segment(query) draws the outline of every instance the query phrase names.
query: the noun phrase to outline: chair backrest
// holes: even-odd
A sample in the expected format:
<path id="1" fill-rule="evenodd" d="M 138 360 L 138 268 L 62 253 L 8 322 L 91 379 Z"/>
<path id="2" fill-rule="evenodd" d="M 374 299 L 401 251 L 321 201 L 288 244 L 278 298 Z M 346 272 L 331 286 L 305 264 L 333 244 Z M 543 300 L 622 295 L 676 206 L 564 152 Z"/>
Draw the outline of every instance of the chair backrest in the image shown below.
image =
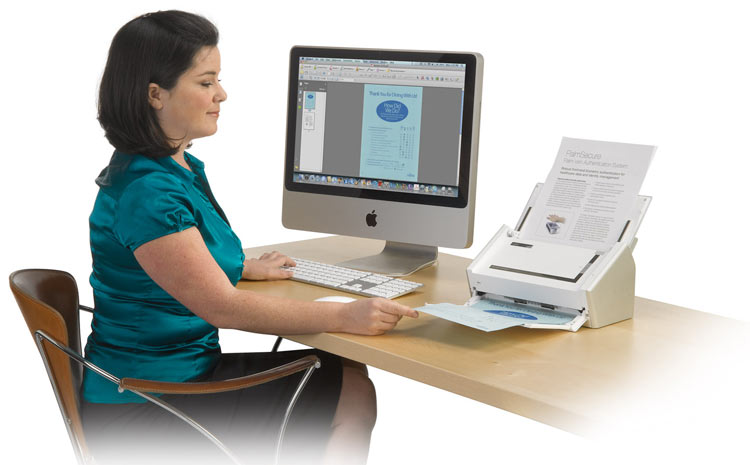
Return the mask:
<path id="1" fill-rule="evenodd" d="M 81 354 L 78 289 L 75 279 L 68 273 L 56 270 L 30 269 L 13 272 L 9 277 L 10 286 L 33 338 L 39 329 L 60 343 Z M 45 341 L 41 345 L 47 360 L 48 373 L 70 435 L 75 447 L 80 448 L 76 453 L 84 453 L 85 445 L 80 414 L 80 403 L 79 392 L 83 368 L 50 343 Z"/>

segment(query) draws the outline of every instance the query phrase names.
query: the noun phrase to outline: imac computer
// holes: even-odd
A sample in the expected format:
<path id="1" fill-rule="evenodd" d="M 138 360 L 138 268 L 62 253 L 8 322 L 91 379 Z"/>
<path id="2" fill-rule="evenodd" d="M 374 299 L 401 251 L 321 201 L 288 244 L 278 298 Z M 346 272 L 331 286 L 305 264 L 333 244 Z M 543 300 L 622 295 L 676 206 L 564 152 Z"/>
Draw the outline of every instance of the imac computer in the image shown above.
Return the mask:
<path id="1" fill-rule="evenodd" d="M 394 276 L 404 276 L 437 261 L 437 247 L 466 248 L 472 244 L 483 65 L 482 55 L 471 53 L 307 47 L 292 47 L 290 55 L 287 131 L 282 222 L 287 228 L 386 240 L 382 253 L 345 262 L 338 265 Z"/>

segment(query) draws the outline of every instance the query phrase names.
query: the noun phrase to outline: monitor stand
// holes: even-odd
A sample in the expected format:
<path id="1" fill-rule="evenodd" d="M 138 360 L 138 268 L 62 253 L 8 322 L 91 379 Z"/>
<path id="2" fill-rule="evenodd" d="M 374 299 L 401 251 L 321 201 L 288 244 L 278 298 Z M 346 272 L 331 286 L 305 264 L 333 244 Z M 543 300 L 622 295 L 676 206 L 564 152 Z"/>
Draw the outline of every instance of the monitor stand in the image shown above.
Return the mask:
<path id="1" fill-rule="evenodd" d="M 432 264 L 437 262 L 438 248 L 434 246 L 428 246 L 390 241 L 386 241 L 385 247 L 379 254 L 355 259 L 339 263 L 336 265 L 391 276 L 406 276 Z"/>

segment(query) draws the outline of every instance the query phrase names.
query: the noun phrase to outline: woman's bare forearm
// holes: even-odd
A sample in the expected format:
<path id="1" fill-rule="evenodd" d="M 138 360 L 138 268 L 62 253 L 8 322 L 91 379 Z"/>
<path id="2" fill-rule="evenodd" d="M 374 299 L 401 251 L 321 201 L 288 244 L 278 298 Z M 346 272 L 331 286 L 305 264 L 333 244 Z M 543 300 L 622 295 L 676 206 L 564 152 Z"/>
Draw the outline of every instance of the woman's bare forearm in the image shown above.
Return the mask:
<path id="1" fill-rule="evenodd" d="M 331 302 L 318 302 L 302 301 L 264 295 L 236 288 L 216 262 L 206 247 L 198 230 L 194 227 L 155 239 L 142 245 L 134 251 L 136 259 L 150 277 L 163 289 L 184 306 L 213 326 L 270 334 L 303 334 L 325 332 L 345 332 L 374 335 L 383 333 L 393 328 L 402 316 L 417 317 L 418 313 L 406 306 L 382 298 L 362 299 L 346 304 Z"/>
<path id="2" fill-rule="evenodd" d="M 333 302 L 313 302 L 296 300 L 280 297 L 268 296 L 245 290 L 234 289 L 221 301 L 212 302 L 214 308 L 201 313 L 212 313 L 209 323 L 220 328 L 236 329 L 267 334 L 304 334 L 324 332 L 341 332 L 347 330 L 345 304 Z"/>

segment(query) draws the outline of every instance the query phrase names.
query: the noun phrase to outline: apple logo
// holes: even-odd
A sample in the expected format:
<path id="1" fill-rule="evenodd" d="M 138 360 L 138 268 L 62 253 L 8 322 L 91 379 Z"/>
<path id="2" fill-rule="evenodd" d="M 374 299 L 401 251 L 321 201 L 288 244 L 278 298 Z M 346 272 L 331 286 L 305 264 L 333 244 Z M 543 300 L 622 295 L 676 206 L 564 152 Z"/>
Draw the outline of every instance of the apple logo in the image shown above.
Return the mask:
<path id="1" fill-rule="evenodd" d="M 377 225 L 377 221 L 376 220 L 377 214 L 375 214 L 375 210 L 371 211 L 373 212 L 367 214 L 366 217 L 366 224 L 371 227 L 375 227 Z"/>

